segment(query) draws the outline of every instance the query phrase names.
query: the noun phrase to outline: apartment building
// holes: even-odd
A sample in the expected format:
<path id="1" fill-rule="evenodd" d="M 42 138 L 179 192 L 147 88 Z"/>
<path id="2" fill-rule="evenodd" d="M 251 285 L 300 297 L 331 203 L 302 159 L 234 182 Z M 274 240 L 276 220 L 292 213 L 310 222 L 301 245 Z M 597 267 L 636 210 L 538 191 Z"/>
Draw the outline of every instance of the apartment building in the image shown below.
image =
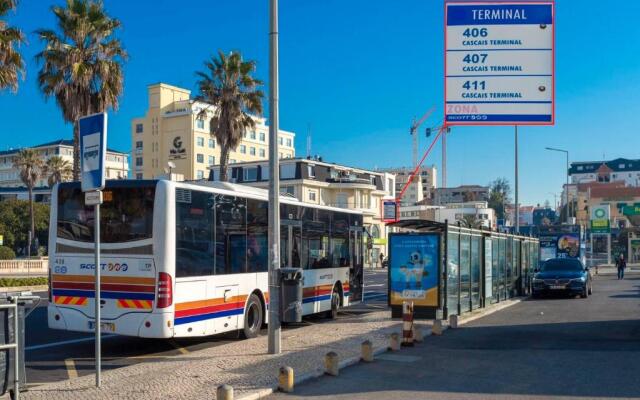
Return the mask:
<path id="1" fill-rule="evenodd" d="M 454 203 L 479 202 L 489 202 L 489 193 L 490 191 L 489 187 L 476 185 L 462 185 L 462 186 L 447 188 L 439 188 L 435 189 L 433 203 L 435 205 L 445 206 Z"/>
<path id="2" fill-rule="evenodd" d="M 280 193 L 285 193 L 303 202 L 356 210 L 363 212 L 363 223 L 373 246 L 371 250 L 366 252 L 365 262 L 369 264 L 377 262 L 380 252 L 388 256 L 386 239 L 388 233 L 386 225 L 382 220 L 382 200 L 395 198 L 395 178 L 393 174 L 372 171 L 324 162 L 320 159 L 289 158 L 280 160 Z M 241 162 L 229 166 L 229 176 L 231 182 L 267 189 L 270 174 L 268 161 L 255 161 L 251 162 Z M 210 180 L 219 180 L 219 165 L 211 167 Z"/>
<path id="3" fill-rule="evenodd" d="M 209 167 L 220 163 L 220 148 L 217 142 L 209 133 L 209 124 L 214 112 L 212 105 L 192 99 L 190 90 L 160 83 L 148 86 L 148 108 L 144 117 L 132 119 L 131 125 L 133 177 L 137 179 L 146 179 L 155 178 L 170 172 L 182 175 L 186 180 L 202 179 L 207 177 Z M 256 116 L 254 120 L 256 124 L 255 129 L 248 132 L 235 150 L 230 153 L 229 164 L 268 159 L 269 139 L 269 129 L 265 118 Z M 281 130 L 278 135 L 280 158 L 295 158 L 295 133 Z"/>
<path id="4" fill-rule="evenodd" d="M 19 188 L 25 186 L 20 179 L 19 172 L 13 165 L 16 156 L 21 149 L 12 149 L 5 151 L 0 151 L 0 187 L 5 188 Z M 58 140 L 29 147 L 37 152 L 44 162 L 53 156 L 58 156 L 67 161 L 73 166 L 73 140 L 60 139 Z M 126 153 L 118 151 L 112 149 L 108 149 L 106 155 L 105 171 L 106 175 L 106 179 L 123 179 L 128 177 L 129 169 L 129 164 Z M 47 176 L 42 176 L 40 180 L 37 182 L 36 187 L 48 187 Z"/>
<path id="5" fill-rule="evenodd" d="M 414 177 L 412 184 L 408 186 L 402 198 L 401 203 L 402 206 L 408 206 L 426 201 L 430 202 L 433 198 L 434 191 L 437 187 L 437 169 L 435 165 L 429 166 L 422 166 Z M 389 168 L 378 170 L 381 172 L 390 173 L 396 175 L 396 192 L 399 194 L 406 185 L 414 169 L 405 167 L 399 168 Z"/>
<path id="6" fill-rule="evenodd" d="M 640 187 L 640 160 L 618 158 L 610 161 L 602 161 L 572 162 L 569 170 L 570 180 L 572 184 L 577 184 L 591 182 L 608 183 L 610 182 L 623 181 L 626 186 Z"/>

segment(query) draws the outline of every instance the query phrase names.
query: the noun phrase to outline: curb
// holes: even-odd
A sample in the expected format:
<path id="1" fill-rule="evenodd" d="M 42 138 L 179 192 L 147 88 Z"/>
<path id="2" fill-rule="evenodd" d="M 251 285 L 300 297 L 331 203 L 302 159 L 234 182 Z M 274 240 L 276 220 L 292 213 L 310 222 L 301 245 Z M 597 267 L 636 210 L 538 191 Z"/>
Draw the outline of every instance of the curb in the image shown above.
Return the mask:
<path id="1" fill-rule="evenodd" d="M 512 306 L 520 303 L 524 298 L 516 298 L 518 299 L 513 299 L 508 302 L 499 303 L 492 307 L 487 309 L 482 312 L 475 315 L 468 316 L 468 317 L 461 320 L 458 324 L 460 326 L 492 314 L 499 311 L 503 310 Z"/>
<path id="2" fill-rule="evenodd" d="M 49 287 L 48 285 L 39 285 L 35 286 L 29 286 L 7 287 L 0 287 L 0 293 L 15 292 L 20 291 L 24 291 L 39 292 L 48 291 Z"/>

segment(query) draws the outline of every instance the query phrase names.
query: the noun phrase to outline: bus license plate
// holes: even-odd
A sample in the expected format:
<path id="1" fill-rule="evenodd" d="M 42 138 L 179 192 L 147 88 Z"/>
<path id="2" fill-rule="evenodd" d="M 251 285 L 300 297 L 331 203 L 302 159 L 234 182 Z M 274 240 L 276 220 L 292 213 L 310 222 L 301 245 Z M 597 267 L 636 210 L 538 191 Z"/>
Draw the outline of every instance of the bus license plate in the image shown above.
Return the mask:
<path id="1" fill-rule="evenodd" d="M 106 332 L 111 333 L 115 332 L 115 324 L 113 323 L 103 322 L 100 324 L 101 328 L 101 332 Z M 89 321 L 89 329 L 94 331 L 95 327 L 95 322 L 93 321 Z"/>
<path id="2" fill-rule="evenodd" d="M 552 285 L 550 288 L 553 290 L 563 290 L 567 287 L 564 285 Z"/>

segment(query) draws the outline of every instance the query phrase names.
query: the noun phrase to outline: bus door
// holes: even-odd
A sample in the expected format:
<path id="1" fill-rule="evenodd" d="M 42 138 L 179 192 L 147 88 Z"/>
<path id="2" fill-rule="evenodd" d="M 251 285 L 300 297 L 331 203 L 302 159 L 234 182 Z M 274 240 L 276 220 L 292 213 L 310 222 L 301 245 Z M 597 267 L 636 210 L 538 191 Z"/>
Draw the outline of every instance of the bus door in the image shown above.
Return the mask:
<path id="1" fill-rule="evenodd" d="M 351 261 L 350 265 L 349 300 L 350 302 L 362 300 L 363 274 L 363 229 L 360 227 L 350 227 L 349 233 L 350 243 L 350 251 Z"/>
<path id="2" fill-rule="evenodd" d="M 303 250 L 301 221 L 283 220 L 281 223 L 281 243 L 280 252 L 281 268 L 303 268 L 306 264 L 306 254 Z"/>

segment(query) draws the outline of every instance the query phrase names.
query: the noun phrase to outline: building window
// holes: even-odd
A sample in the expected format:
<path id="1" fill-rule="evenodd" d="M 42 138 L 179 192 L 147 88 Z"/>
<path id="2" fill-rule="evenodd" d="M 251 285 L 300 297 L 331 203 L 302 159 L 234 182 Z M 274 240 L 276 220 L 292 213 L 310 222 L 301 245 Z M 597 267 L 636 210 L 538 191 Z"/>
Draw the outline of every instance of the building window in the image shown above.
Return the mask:
<path id="1" fill-rule="evenodd" d="M 202 154 L 197 154 L 197 162 L 200 163 L 204 163 L 204 155 Z"/>
<path id="2" fill-rule="evenodd" d="M 137 157 L 136 160 L 136 166 L 138 167 L 143 166 L 143 158 L 141 157 Z"/>
<path id="3" fill-rule="evenodd" d="M 196 125 L 197 129 L 199 129 L 203 130 L 204 128 L 204 120 L 202 119 L 197 119 L 196 121 Z"/>
<path id="4" fill-rule="evenodd" d="M 197 146 L 202 147 L 204 147 L 204 138 L 202 137 L 198 137 L 197 140 Z"/>
<path id="5" fill-rule="evenodd" d="M 141 141 L 137 141 L 136 144 L 136 149 L 142 149 L 143 147 L 143 142 Z"/>
<path id="6" fill-rule="evenodd" d="M 307 166 L 308 172 L 308 177 L 311 178 L 315 178 L 315 165 L 309 165 Z"/>
<path id="7" fill-rule="evenodd" d="M 280 144 L 282 147 L 283 143 L 283 139 L 284 138 L 280 137 L 278 139 L 279 146 Z"/>
<path id="8" fill-rule="evenodd" d="M 203 179 L 204 177 L 204 171 L 200 170 L 198 170 L 196 175 L 197 179 Z"/>
<path id="9" fill-rule="evenodd" d="M 286 141 L 286 146 L 288 147 L 292 147 L 292 140 L 291 138 L 287 138 Z"/>
<path id="10" fill-rule="evenodd" d="M 234 159 L 230 159 L 229 162 L 231 164 L 235 164 L 236 162 L 236 160 Z"/>
<path id="11" fill-rule="evenodd" d="M 279 156 L 279 158 L 282 159 L 284 158 L 283 152 L 282 154 L 280 151 Z"/>
<path id="12" fill-rule="evenodd" d="M 256 151 L 255 147 L 250 147 L 250 155 L 256 156 L 254 155 L 256 155 Z"/>
<path id="13" fill-rule="evenodd" d="M 258 168 L 256 167 L 252 167 L 248 168 L 244 168 L 243 171 L 243 181 L 248 182 L 252 182 L 257 180 L 258 172 Z"/>
<path id="14" fill-rule="evenodd" d="M 251 132 L 250 133 L 250 138 L 254 140 L 256 139 L 256 133 L 257 132 L 253 131 Z"/>
<path id="15" fill-rule="evenodd" d="M 265 153 L 265 149 L 259 149 L 259 156 L 261 157 L 265 157 L 266 151 Z"/>
<path id="16" fill-rule="evenodd" d="M 215 148 L 215 143 L 214 139 L 210 138 L 208 141 L 208 147 L 211 148 Z"/>
<path id="17" fill-rule="evenodd" d="M 143 124 L 136 124 L 136 133 L 143 133 Z"/>
<path id="18" fill-rule="evenodd" d="M 266 141 L 265 134 L 266 133 L 259 133 L 259 140 L 263 142 L 265 142 Z"/>
<path id="19" fill-rule="evenodd" d="M 292 196 L 296 195 L 295 194 L 295 191 L 294 186 L 284 186 L 280 188 L 280 193 L 284 194 L 288 194 Z"/>
<path id="20" fill-rule="evenodd" d="M 261 174 L 261 180 L 268 180 L 269 178 L 269 168 L 268 164 L 262 164 L 261 166 L 260 164 Z"/>
<path id="21" fill-rule="evenodd" d="M 291 163 L 287 163 L 280 166 L 280 179 L 294 179 L 296 176 L 296 164 Z"/>
<path id="22" fill-rule="evenodd" d="M 311 189 L 308 193 L 308 200 L 314 202 L 318 201 L 317 200 L 317 192 L 315 191 L 311 191 Z"/>
<path id="23" fill-rule="evenodd" d="M 208 164 L 211 165 L 215 165 L 215 157 L 213 156 L 208 156 Z"/>
<path id="24" fill-rule="evenodd" d="M 240 145 L 240 153 L 245 154 L 246 154 L 246 146 L 244 145 Z"/>
<path id="25" fill-rule="evenodd" d="M 136 175 L 136 179 L 138 180 L 142 180 L 143 178 L 143 174 L 141 173 L 137 173 Z"/>

